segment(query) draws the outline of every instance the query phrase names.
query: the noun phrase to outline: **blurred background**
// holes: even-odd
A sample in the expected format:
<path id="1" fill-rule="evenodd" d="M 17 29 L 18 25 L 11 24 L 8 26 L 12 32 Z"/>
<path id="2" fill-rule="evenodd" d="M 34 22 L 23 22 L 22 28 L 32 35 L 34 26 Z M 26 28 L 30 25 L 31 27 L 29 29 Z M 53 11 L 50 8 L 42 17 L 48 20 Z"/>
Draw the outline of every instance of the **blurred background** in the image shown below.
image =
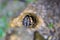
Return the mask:
<path id="1" fill-rule="evenodd" d="M 6 35 L 6 33 L 8 31 L 9 28 L 9 23 L 11 20 L 12 19 L 20 15 L 19 15 L 21 12 L 23 12 L 23 11 L 27 7 L 27 5 L 29 5 L 31 2 L 35 2 L 36 0 L 0 0 L 0 40 L 5 40 L 4 38 L 5 38 Z M 50 39 L 52 39 L 53 40 L 54 37 L 54 40 L 57 40 L 55 36 L 57 36 L 58 37 L 59 36 L 59 40 L 60 40 L 60 36 L 59 36 L 60 34 L 59 33 L 60 33 L 58 30 L 60 30 L 60 29 L 57 29 L 60 28 L 60 21 L 59 21 L 60 20 L 60 15 L 59 14 L 60 14 L 60 11 L 59 11 L 60 10 L 60 2 L 58 2 L 59 0 L 56 0 L 54 1 L 54 0 L 52 0 L 51 1 L 49 0 L 49 1 L 46 1 L 47 3 L 44 3 L 44 5 L 47 6 L 45 7 L 46 9 L 43 9 L 44 8 L 44 6 L 41 6 L 41 7 L 43 10 L 42 10 L 42 13 L 43 13 L 42 16 L 46 16 L 44 17 L 44 21 L 46 22 L 47 25 L 46 28 L 45 27 L 41 27 L 46 29 L 43 29 L 43 31 L 40 32 L 40 33 L 44 33 L 45 31 L 48 28 L 48 30 L 53 29 L 53 28 L 57 28 L 55 30 L 56 31 L 56 35 L 50 37 Z M 46 40 L 44 38 L 40 36 L 40 34 L 37 34 L 37 36 L 35 36 L 35 38 L 38 38 L 39 40 L 42 39 L 42 40 Z M 38 4 L 38 6 L 36 6 L 38 10 L 39 9 L 38 12 L 39 13 L 40 10 L 39 8 L 40 8 L 39 4 L 40 5 L 39 2 L 41 2 L 42 0 L 39 0 L 39 2 L 36 5 Z M 47 34 L 48 35 L 48 34 L 53 34 L 54 33 L 49 31 L 49 33 Z M 23 34 L 26 34 L 23 32 Z M 24 36 L 25 37 L 27 34 Z M 45 12 L 47 13 L 45 14 Z M 40 15 L 41 13 L 39 14 Z M 55 32 L 54 32 L 55 35 Z M 46 10 L 48 10 L 46 11 Z M 55 24 L 55 23 L 57 23 Z M 19 30 L 20 31 L 20 29 Z M 39 39 L 39 38 L 41 38 Z M 56 2 L 56 3 L 55 3 Z M 59 3 L 59 4 L 58 4 Z M 58 24 L 58 25 L 57 24 Z M 57 25 L 57 26 L 56 25 Z M 40 30 L 39 30 L 40 31 Z M 59 35 L 58 34 L 59 34 Z M 30 36 L 30 35 L 29 35 Z M 28 36 L 27 36 L 28 37 Z M 22 38 L 23 39 L 23 38 Z M 32 39 L 32 38 L 31 38 Z M 25 40 L 25 39 L 24 39 Z M 37 39 L 36 40 L 37 40 Z"/>

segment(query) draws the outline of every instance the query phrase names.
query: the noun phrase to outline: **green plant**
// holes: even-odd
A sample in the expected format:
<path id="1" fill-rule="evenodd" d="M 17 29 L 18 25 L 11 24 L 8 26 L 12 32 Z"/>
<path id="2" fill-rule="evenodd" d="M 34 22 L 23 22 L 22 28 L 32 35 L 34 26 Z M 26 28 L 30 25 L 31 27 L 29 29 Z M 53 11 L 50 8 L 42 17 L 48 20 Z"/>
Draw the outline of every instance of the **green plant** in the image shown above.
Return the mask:
<path id="1" fill-rule="evenodd" d="M 47 26 L 51 29 L 53 28 L 53 23 L 51 23 Z"/>

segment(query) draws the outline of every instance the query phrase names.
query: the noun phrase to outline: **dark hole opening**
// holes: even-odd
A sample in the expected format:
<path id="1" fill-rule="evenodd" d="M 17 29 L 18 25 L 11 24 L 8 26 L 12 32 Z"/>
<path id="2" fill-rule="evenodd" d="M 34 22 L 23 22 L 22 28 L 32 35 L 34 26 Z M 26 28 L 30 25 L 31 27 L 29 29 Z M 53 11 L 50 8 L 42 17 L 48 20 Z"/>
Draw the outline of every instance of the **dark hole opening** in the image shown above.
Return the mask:
<path id="1" fill-rule="evenodd" d="M 23 24 L 24 26 L 31 26 L 32 25 L 32 28 L 34 28 L 37 25 L 37 21 L 38 19 L 37 20 L 35 15 L 31 15 L 31 14 L 25 16 L 23 20 Z M 27 21 L 30 18 L 32 19 L 33 22 L 33 24 L 31 24 L 31 22 Z M 25 18 L 28 18 L 27 20 L 25 20 Z M 27 21 L 27 22 L 26 21 Z M 25 22 L 26 22 L 26 23 Z"/>

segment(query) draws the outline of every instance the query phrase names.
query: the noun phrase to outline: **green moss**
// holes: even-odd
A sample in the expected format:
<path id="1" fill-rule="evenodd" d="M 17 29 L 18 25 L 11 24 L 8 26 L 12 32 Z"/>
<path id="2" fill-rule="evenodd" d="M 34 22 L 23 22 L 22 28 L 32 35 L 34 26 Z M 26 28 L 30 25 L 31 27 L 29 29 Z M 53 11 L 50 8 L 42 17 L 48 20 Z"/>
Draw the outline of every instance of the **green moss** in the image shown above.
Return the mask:
<path id="1" fill-rule="evenodd" d="M 35 2 L 37 0 L 25 0 L 27 4 L 32 3 L 30 2 Z"/>
<path id="2" fill-rule="evenodd" d="M 4 37 L 5 36 L 5 32 L 0 28 L 0 38 Z"/>

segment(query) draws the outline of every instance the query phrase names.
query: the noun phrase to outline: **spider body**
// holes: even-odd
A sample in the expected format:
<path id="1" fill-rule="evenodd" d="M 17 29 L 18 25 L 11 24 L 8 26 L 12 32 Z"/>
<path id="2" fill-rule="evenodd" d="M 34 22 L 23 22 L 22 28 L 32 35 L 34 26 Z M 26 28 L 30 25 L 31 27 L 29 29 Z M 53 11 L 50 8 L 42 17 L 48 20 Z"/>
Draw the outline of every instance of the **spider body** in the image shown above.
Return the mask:
<path id="1" fill-rule="evenodd" d="M 33 25 L 33 21 L 32 17 L 31 17 L 28 15 L 26 15 L 23 20 L 23 25 L 27 27 Z"/>

